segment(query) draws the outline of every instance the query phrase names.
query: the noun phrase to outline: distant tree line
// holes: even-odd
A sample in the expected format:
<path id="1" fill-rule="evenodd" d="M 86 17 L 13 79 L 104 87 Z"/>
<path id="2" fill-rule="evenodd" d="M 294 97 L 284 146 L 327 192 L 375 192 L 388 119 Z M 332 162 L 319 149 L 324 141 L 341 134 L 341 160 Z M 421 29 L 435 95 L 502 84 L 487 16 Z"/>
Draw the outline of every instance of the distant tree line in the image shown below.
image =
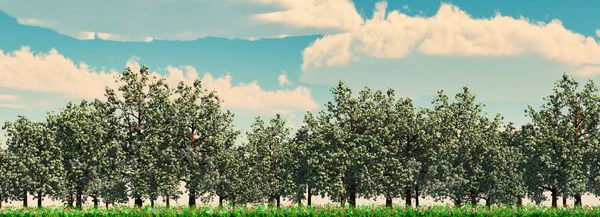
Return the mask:
<path id="1" fill-rule="evenodd" d="M 440 90 L 430 108 L 415 108 L 410 98 L 396 97 L 394 90 L 374 91 L 366 87 L 356 95 L 342 81 L 331 90 L 333 97 L 318 114 L 307 112 L 302 125 L 294 134 L 280 114 L 267 123 L 257 116 L 242 146 L 234 144 L 240 133 L 232 123 L 234 115 L 221 107 L 221 100 L 215 92 L 207 91 L 198 80 L 189 86 L 182 82 L 176 87 L 169 87 L 164 79 L 150 76 L 144 65 L 137 73 L 128 68 L 116 79 L 120 86 L 117 90 L 106 88 L 105 100 L 70 102 L 62 110 L 48 113 L 45 122 L 34 122 L 22 116 L 2 126 L 7 133 L 7 149 L 0 150 L 0 201 L 21 201 L 28 206 L 27 195 L 33 195 L 40 207 L 45 196 L 63 202 L 67 206 L 81 207 L 89 197 L 96 208 L 102 202 L 106 207 L 133 199 L 140 208 L 146 199 L 152 207 L 160 197 L 169 206 L 171 200 L 178 199 L 184 192 L 178 190 L 182 183 L 189 198 L 189 206 L 195 206 L 198 200 L 206 202 L 217 196 L 219 204 L 274 203 L 279 207 L 282 197 L 311 206 L 313 196 L 323 196 L 340 203 L 355 206 L 357 197 L 367 198 L 384 197 L 388 206 L 392 206 L 392 199 L 401 198 L 408 206 L 419 205 L 419 198 L 429 196 L 438 200 L 448 199 L 458 206 L 465 204 L 477 205 L 483 199 L 486 205 L 501 204 L 520 206 L 526 196 L 538 204 L 547 199 L 543 192 L 551 192 L 552 207 L 557 207 L 558 197 L 575 199 L 575 205 L 581 205 L 581 196 L 585 193 L 600 194 L 600 99 L 597 86 L 590 80 L 579 90 L 577 81 L 565 74 L 555 84 L 553 93 L 545 98 L 545 104 L 536 110 L 530 106 L 525 112 L 532 122 L 519 127 L 504 123 L 500 113 L 492 119 L 483 111 L 484 105 L 477 103 L 475 94 L 465 87 L 452 99 Z"/>

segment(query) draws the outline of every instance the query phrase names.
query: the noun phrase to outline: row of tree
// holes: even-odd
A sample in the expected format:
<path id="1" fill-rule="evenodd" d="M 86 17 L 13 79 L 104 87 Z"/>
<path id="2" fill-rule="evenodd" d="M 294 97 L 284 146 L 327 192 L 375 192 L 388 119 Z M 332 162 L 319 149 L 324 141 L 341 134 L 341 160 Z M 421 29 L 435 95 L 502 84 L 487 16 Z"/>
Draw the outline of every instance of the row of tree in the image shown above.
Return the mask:
<path id="1" fill-rule="evenodd" d="M 310 207 L 313 194 L 355 206 L 357 197 L 370 198 L 383 196 L 390 207 L 394 198 L 403 198 L 410 207 L 413 199 L 419 206 L 419 198 L 430 196 L 437 200 L 450 199 L 457 205 L 485 200 L 486 205 L 499 204 L 521 205 L 525 196 L 540 204 L 545 198 L 543 192 L 551 192 L 552 207 L 557 207 L 557 197 L 574 197 L 577 205 L 581 205 L 581 195 L 588 192 L 600 195 L 600 135 L 600 100 L 598 89 L 591 80 L 579 91 L 577 81 L 566 75 L 556 82 L 553 94 L 545 98 L 546 103 L 538 110 L 530 107 L 525 112 L 533 121 L 517 129 L 512 123 L 504 126 L 500 114 L 491 119 L 483 110 L 483 105 L 475 101 L 476 96 L 466 87 L 451 100 L 443 91 L 439 91 L 432 108 L 415 108 L 409 98 L 396 97 L 392 88 L 385 92 L 365 88 L 356 95 L 342 82 L 332 89 L 333 99 L 317 114 L 306 112 L 302 126 L 293 133 L 280 114 L 267 123 L 257 117 L 243 145 L 234 144 L 240 133 L 234 129 L 232 113 L 221 108 L 221 100 L 216 93 L 203 89 L 199 80 L 188 86 L 182 82 L 173 89 L 161 78 L 151 77 L 145 65 L 137 73 L 128 68 L 117 79 L 121 86 L 116 90 L 106 88 L 106 99 L 71 103 L 56 113 L 48 113 L 46 121 L 34 122 L 20 115 L 14 122 L 6 122 L 3 128 L 7 133 L 7 149 L 0 151 L 0 201 L 22 200 L 27 207 L 27 194 L 34 195 L 40 207 L 44 197 L 62 201 L 68 206 L 82 206 L 89 197 L 97 207 L 101 201 L 107 205 L 127 202 L 131 197 L 140 208 L 146 199 L 153 205 L 161 197 L 167 205 L 184 193 L 178 189 L 183 183 L 191 206 L 195 206 L 197 199 L 207 202 L 216 196 L 220 205 L 225 201 L 234 204 L 274 202 L 279 206 L 282 198 L 292 199 L 300 203 L 305 199 Z"/>

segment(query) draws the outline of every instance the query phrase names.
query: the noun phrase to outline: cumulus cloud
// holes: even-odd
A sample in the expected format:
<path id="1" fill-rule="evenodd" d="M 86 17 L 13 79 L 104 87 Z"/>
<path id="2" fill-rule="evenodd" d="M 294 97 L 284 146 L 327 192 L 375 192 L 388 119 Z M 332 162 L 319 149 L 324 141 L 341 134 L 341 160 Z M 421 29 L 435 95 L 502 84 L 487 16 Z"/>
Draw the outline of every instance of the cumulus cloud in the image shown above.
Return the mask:
<path id="1" fill-rule="evenodd" d="M 511 56 L 529 53 L 536 53 L 546 58 L 573 65 L 586 64 L 600 64 L 600 46 L 597 40 L 592 37 L 579 34 L 565 28 L 559 20 L 553 20 L 548 23 L 539 22 L 534 23 L 523 17 L 517 19 L 497 13 L 493 18 L 474 18 L 454 5 L 444 3 L 433 17 L 410 16 L 395 10 L 386 14 L 387 2 L 378 2 L 373 17 L 357 28 L 338 34 L 327 35 L 317 40 L 303 51 L 303 70 L 315 67 L 344 65 L 364 57 L 387 58 L 401 59 L 415 51 L 429 55 L 486 56 Z"/>
<path id="2" fill-rule="evenodd" d="M 52 49 L 48 52 L 35 54 L 29 47 L 23 47 L 10 53 L 0 50 L 0 78 L 0 87 L 27 90 L 68 94 L 74 97 L 92 98 L 97 97 L 102 97 L 104 93 L 104 86 L 114 83 L 114 78 L 118 73 L 113 70 L 108 72 L 102 71 L 98 72 L 83 62 L 76 64 L 70 59 L 58 53 L 57 49 Z"/>
<path id="3" fill-rule="evenodd" d="M 27 107 L 27 106 L 19 104 L 6 104 L 0 103 L 0 108 L 18 109 L 26 109 Z"/>
<path id="4" fill-rule="evenodd" d="M 343 30 L 350 30 L 360 26 L 363 22 L 362 17 L 358 14 L 352 1 L 348 0 L 309 0 L 305 1 L 293 0 L 254 0 L 264 4 L 275 4 L 280 6 L 284 9 L 281 11 L 258 14 L 253 17 L 264 22 L 271 22 L 282 23 L 297 27 L 309 27 L 334 29 Z"/>
<path id="5" fill-rule="evenodd" d="M 290 85 L 291 85 L 291 82 L 284 73 L 283 73 L 278 76 L 279 85 L 281 86 Z"/>
<path id="6" fill-rule="evenodd" d="M 586 77 L 594 76 L 600 74 L 600 66 L 587 66 L 577 70 L 575 70 L 573 74 Z"/>
<path id="7" fill-rule="evenodd" d="M 27 47 L 22 47 L 21 49 L 6 53 L 0 50 L 0 87 L 4 88 L 65 94 L 78 98 L 103 98 L 104 92 L 106 86 L 116 89 L 118 85 L 115 81 L 115 77 L 119 74 L 116 70 L 112 69 L 107 72 L 95 70 L 83 62 L 76 64 L 68 58 L 60 54 L 56 49 L 52 49 L 47 53 L 34 53 Z M 196 79 L 200 79 L 204 87 L 210 90 L 215 90 L 224 101 L 223 105 L 228 108 L 250 111 L 265 112 L 278 112 L 285 114 L 294 111 L 316 110 L 317 105 L 311 97 L 311 91 L 305 87 L 299 86 L 292 90 L 280 90 L 268 91 L 261 88 L 256 81 L 245 83 L 233 84 L 233 77 L 229 75 L 214 78 L 211 74 L 205 73 L 202 78 L 193 66 L 176 67 L 168 65 L 165 76 L 153 71 L 151 75 L 164 76 L 168 83 L 174 87 L 181 81 L 191 84 Z M 139 58 L 134 56 L 124 66 L 131 67 L 134 71 L 140 68 Z M 8 95 L 0 95 L 0 99 L 14 100 L 16 96 Z M 3 104 L 0 107 L 20 108 L 19 105 Z"/>
<path id="8" fill-rule="evenodd" d="M 20 98 L 19 96 L 15 95 L 0 94 L 0 101 L 12 101 L 16 100 Z"/>
<path id="9" fill-rule="evenodd" d="M 319 107 L 311 97 L 311 91 L 305 87 L 300 86 L 290 90 L 283 90 L 267 91 L 262 89 L 256 81 L 248 83 L 243 83 L 233 84 L 233 77 L 229 75 L 222 76 L 217 78 L 207 72 L 200 79 L 204 88 L 216 91 L 219 97 L 224 100 L 223 107 L 239 110 L 274 113 L 288 114 L 294 111 L 311 111 Z M 191 83 L 194 79 L 199 78 L 198 73 L 194 67 L 190 66 L 185 66 L 181 68 L 172 66 L 168 66 L 166 69 L 169 73 L 166 79 L 169 84 L 173 85 L 181 81 Z"/>

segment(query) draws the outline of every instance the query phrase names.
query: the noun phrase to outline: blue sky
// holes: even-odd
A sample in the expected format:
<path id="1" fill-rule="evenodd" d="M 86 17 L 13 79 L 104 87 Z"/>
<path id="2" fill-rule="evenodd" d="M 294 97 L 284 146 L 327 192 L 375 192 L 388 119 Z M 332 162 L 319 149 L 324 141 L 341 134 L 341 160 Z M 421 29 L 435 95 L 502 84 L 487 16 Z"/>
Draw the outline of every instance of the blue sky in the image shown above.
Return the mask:
<path id="1" fill-rule="evenodd" d="M 283 113 L 293 128 L 299 126 L 305 111 L 318 112 L 330 98 L 330 88 L 342 79 L 357 91 L 366 85 L 373 89 L 396 88 L 397 95 L 414 98 L 416 106 L 429 107 L 433 96 L 441 89 L 452 96 L 466 84 L 476 93 L 490 115 L 501 112 L 506 120 L 520 125 L 528 122 L 523 111 L 529 105 L 540 106 L 543 97 L 551 93 L 553 84 L 564 72 L 574 75 L 581 82 L 591 79 L 597 82 L 600 71 L 600 18 L 597 14 L 600 2 L 578 0 L 568 1 L 466 1 L 408 0 L 404 1 L 294 0 L 126 0 L 80 1 L 0 0 L 0 121 L 14 120 L 19 113 L 41 121 L 47 111 L 60 109 L 67 101 L 102 97 L 104 85 L 114 85 L 112 76 L 128 66 L 137 67 L 143 63 L 172 82 L 201 78 L 207 87 L 217 90 L 225 100 L 224 107 L 236 113 L 235 123 L 239 129 L 247 130 L 256 115 L 269 118 L 277 112 Z"/>

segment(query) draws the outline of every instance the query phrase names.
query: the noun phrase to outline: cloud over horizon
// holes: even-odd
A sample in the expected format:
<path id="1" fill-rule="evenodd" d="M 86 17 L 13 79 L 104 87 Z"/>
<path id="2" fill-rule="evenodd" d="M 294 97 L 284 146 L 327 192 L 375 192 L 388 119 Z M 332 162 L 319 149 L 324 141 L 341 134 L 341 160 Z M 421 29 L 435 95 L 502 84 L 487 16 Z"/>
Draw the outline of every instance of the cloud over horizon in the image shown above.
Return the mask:
<path id="1" fill-rule="evenodd" d="M 118 86 L 114 78 L 119 74 L 115 69 L 111 69 L 107 72 L 99 71 L 83 62 L 76 64 L 71 60 L 59 53 L 56 49 L 52 49 L 48 52 L 35 53 L 28 47 L 23 47 L 10 53 L 0 50 L 0 78 L 0 88 L 4 88 L 65 94 L 70 97 L 91 99 L 103 97 L 106 85 L 116 90 Z M 164 77 L 173 88 L 180 81 L 186 81 L 190 84 L 195 79 L 201 79 L 204 88 L 211 90 L 216 90 L 218 95 L 224 100 L 223 107 L 253 112 L 272 112 L 289 113 L 293 111 L 311 111 L 318 107 L 317 103 L 312 99 L 310 90 L 302 86 L 298 86 L 294 89 L 266 91 L 256 82 L 233 84 L 233 78 L 230 74 L 219 77 L 214 77 L 209 73 L 205 73 L 201 78 L 194 67 L 188 65 L 180 68 L 172 66 L 166 67 L 164 76 L 154 71 L 153 74 Z M 126 62 L 125 66 L 140 69 L 139 59 L 135 57 Z M 0 99 L 16 99 L 15 96 L 5 95 L 0 95 Z M 2 107 L 10 107 L 7 103 Z"/>
<path id="2" fill-rule="evenodd" d="M 344 65 L 358 61 L 362 58 L 369 57 L 388 59 L 401 59 L 415 52 L 436 56 L 443 55 L 468 56 L 514 56 L 530 53 L 534 53 L 550 59 L 572 65 L 589 64 L 600 64 L 600 46 L 598 40 L 591 36 L 585 36 L 565 28 L 559 19 L 555 19 L 547 23 L 541 22 L 532 22 L 523 17 L 517 19 L 497 13 L 493 18 L 473 18 L 466 12 L 451 4 L 443 3 L 433 17 L 410 16 L 397 10 L 387 11 L 387 2 L 383 1 L 376 4 L 373 17 L 358 28 L 338 34 L 330 34 L 318 39 L 304 50 L 302 54 L 303 58 L 302 69 L 306 71 L 313 68 Z"/>

